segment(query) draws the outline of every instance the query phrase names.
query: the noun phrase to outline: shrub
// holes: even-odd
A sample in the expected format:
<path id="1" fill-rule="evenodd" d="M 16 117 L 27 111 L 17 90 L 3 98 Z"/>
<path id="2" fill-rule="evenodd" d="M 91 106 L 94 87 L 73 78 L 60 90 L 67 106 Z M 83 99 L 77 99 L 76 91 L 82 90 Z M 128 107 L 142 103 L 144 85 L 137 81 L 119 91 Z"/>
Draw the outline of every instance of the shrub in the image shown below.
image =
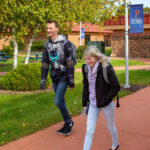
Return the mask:
<path id="1" fill-rule="evenodd" d="M 31 48 L 32 51 L 42 51 L 44 47 L 44 42 L 46 41 L 34 41 Z"/>
<path id="2" fill-rule="evenodd" d="M 28 91 L 39 90 L 40 88 L 41 72 L 41 68 L 40 64 L 36 63 L 32 63 L 32 64 L 23 65 L 19 66 L 15 69 L 11 70 L 10 72 L 5 75 L 2 81 L 2 86 L 5 90 L 22 91 Z M 46 82 L 46 88 L 51 85 L 51 81 L 49 75 Z"/>
<path id="3" fill-rule="evenodd" d="M 110 56 L 112 51 L 110 47 L 109 49 L 105 49 L 105 54 L 106 56 Z"/>
<path id="4" fill-rule="evenodd" d="M 13 47 L 9 46 L 3 46 L 3 48 L 1 52 L 5 52 L 8 56 L 13 56 L 13 51 L 14 51 Z"/>
<path id="5" fill-rule="evenodd" d="M 83 54 L 84 50 L 88 47 L 85 45 L 83 46 L 79 46 L 77 49 L 77 57 L 78 61 L 79 61 L 83 59 Z"/>

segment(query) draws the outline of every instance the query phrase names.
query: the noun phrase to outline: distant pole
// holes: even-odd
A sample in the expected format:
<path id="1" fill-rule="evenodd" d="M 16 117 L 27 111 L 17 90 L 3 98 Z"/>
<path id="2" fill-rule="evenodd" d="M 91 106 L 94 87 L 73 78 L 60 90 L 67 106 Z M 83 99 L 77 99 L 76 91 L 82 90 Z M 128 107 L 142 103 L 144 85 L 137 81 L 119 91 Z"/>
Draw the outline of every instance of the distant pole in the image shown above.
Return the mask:
<path id="1" fill-rule="evenodd" d="M 82 22 L 80 20 L 80 47 L 82 43 L 81 38 L 81 30 Z"/>
<path id="2" fill-rule="evenodd" d="M 130 87 L 129 82 L 129 77 L 128 62 L 128 7 L 127 0 L 125 0 L 125 86 L 123 87 L 128 88 Z"/>

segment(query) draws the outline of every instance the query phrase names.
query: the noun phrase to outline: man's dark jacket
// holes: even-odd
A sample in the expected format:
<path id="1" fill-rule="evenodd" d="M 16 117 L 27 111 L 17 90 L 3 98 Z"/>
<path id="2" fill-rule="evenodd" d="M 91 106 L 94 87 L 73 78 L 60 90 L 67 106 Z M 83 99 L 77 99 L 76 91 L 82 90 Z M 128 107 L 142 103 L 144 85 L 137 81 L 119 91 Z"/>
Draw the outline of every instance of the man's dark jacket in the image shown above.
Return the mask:
<path id="1" fill-rule="evenodd" d="M 110 84 L 108 84 L 105 80 L 103 76 L 102 70 L 102 66 L 100 62 L 97 70 L 97 74 L 95 86 L 96 92 L 96 97 L 97 107 L 103 107 L 109 104 L 119 91 L 120 90 L 120 86 L 116 75 L 112 66 L 110 65 L 107 66 L 107 70 L 108 78 Z M 83 79 L 83 87 L 82 102 L 82 106 L 85 107 L 86 107 L 88 102 L 89 102 L 89 85 L 87 77 L 87 74 L 85 70 L 85 65 L 84 63 L 82 67 Z"/>
<path id="2" fill-rule="evenodd" d="M 48 71 L 50 70 L 50 72 L 51 77 L 52 81 L 56 83 L 61 82 L 67 82 L 70 88 L 73 88 L 74 86 L 74 68 L 72 56 L 72 44 L 69 40 L 68 41 L 64 35 L 58 35 L 57 39 L 54 41 L 52 42 L 49 38 L 49 40 L 45 42 L 44 46 L 43 57 L 42 55 L 41 73 L 41 84 L 44 79 L 44 82 L 47 78 Z M 50 69 L 48 68 L 50 67 Z"/>

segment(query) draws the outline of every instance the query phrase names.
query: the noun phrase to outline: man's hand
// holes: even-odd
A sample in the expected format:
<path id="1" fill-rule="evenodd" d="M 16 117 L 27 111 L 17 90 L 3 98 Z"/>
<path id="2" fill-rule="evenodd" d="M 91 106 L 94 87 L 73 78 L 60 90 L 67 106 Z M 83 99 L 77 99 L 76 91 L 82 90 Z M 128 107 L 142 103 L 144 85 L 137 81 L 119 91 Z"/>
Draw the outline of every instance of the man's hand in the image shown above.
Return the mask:
<path id="1" fill-rule="evenodd" d="M 42 89 L 40 90 L 45 89 L 45 79 L 43 79 L 41 80 L 41 84 L 40 89 Z"/>
<path id="2" fill-rule="evenodd" d="M 75 88 L 70 88 L 68 89 L 73 90 Z"/>

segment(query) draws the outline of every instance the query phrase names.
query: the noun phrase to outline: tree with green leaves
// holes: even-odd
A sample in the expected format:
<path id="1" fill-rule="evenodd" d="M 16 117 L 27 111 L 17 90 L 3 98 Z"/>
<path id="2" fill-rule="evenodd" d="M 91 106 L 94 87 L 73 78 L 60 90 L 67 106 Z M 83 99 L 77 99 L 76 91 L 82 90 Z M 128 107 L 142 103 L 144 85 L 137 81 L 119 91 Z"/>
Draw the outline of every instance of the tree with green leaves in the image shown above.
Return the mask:
<path id="1" fill-rule="evenodd" d="M 146 14 L 150 14 L 150 7 L 144 7 L 143 9 L 143 13 Z"/>
<path id="2" fill-rule="evenodd" d="M 32 42 L 33 41 L 35 36 L 44 29 L 45 29 L 45 24 L 46 20 L 50 20 L 53 19 L 58 21 L 60 26 L 60 31 L 63 32 L 69 32 L 72 26 L 75 22 L 79 24 L 80 21 L 87 22 L 96 23 L 102 25 L 106 19 L 110 18 L 118 9 L 121 2 L 120 0 L 117 0 L 114 5 L 114 1 L 110 0 L 101 1 L 99 0 L 50 0 L 47 0 L 43 1 L 39 1 L 35 3 L 38 4 L 31 7 L 31 11 L 32 15 L 30 15 L 30 19 L 28 20 L 29 24 L 30 35 L 31 34 L 32 34 L 27 51 L 27 55 L 25 63 L 27 64 L 29 59 Z M 37 14 L 36 9 L 39 9 L 38 6 L 40 6 L 40 9 L 38 13 Z"/>
<path id="3" fill-rule="evenodd" d="M 38 35 L 38 33 L 42 32 L 45 30 L 46 20 L 57 20 L 60 26 L 60 31 L 63 32 L 68 32 L 71 28 L 74 22 L 79 24 L 81 20 L 84 23 L 89 22 L 93 24 L 99 24 L 101 27 L 105 21 L 105 20 L 109 19 L 116 14 L 116 13 L 120 7 L 123 0 L 35 0 L 20 0 L 22 1 L 14 0 L 2 0 L 1 6 L 2 4 L 4 7 L 4 9 L 0 11 L 0 20 L 2 20 L 1 27 L 6 30 L 4 31 L 9 33 L 12 34 L 14 46 L 14 68 L 17 67 L 17 55 L 18 51 L 17 44 L 17 39 L 23 39 L 23 35 L 30 35 L 31 37 L 30 41 L 28 46 L 26 59 L 25 62 L 27 65 L 30 54 L 30 52 L 31 48 L 34 37 Z"/>
<path id="4" fill-rule="evenodd" d="M 27 34 L 27 30 L 25 26 L 23 25 L 25 24 L 24 19 L 24 2 L 19 2 L 16 0 L 6 0 L 8 1 L 2 0 L 1 3 L 1 5 L 4 7 L 0 7 L 3 9 L 0 9 L 0 26 L 1 32 L 3 32 L 7 33 L 7 34 L 12 36 L 12 38 L 14 49 L 14 56 L 13 68 L 15 68 L 17 67 L 17 63 L 18 47 L 17 40 L 20 40 L 23 36 L 23 35 Z"/>
<path id="5" fill-rule="evenodd" d="M 30 55 L 31 47 L 35 37 L 40 33 L 45 25 L 45 2 L 42 0 L 36 0 L 38 1 L 33 0 L 32 1 L 23 7 L 25 7 L 27 11 L 26 12 L 26 27 L 28 31 L 28 35 L 30 35 L 30 37 L 31 37 L 28 45 L 26 58 L 25 60 L 25 64 L 28 64 L 29 59 Z"/>

